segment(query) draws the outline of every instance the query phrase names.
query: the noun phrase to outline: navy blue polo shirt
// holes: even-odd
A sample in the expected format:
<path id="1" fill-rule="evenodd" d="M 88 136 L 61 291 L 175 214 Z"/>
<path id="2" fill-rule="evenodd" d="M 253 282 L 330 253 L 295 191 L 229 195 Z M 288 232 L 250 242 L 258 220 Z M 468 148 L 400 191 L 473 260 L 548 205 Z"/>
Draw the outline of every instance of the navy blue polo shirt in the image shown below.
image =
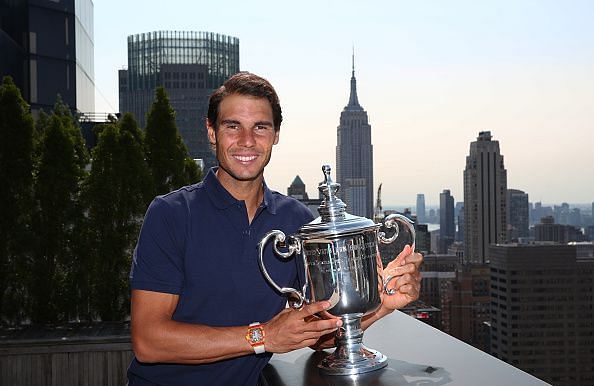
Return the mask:
<path id="1" fill-rule="evenodd" d="M 249 224 L 245 202 L 236 200 L 220 183 L 211 168 L 203 182 L 185 187 L 154 199 L 147 211 L 134 254 L 130 276 L 131 288 L 179 295 L 179 301 L 172 318 L 176 321 L 214 326 L 240 326 L 255 322 L 267 322 L 285 307 L 286 298 L 275 291 L 265 280 L 258 263 L 258 243 L 269 230 L 278 229 L 287 235 L 294 234 L 304 224 L 312 220 L 312 213 L 299 201 L 270 190 L 264 184 L 264 199 L 253 220 Z M 131 385 L 256 385 L 259 374 L 270 358 L 270 353 L 258 355 L 254 354 L 208 364 L 192 365 L 162 364 L 142 364 L 134 358 L 128 370 Z M 302 263 L 298 257 L 282 260 L 272 253 L 271 240 L 266 248 L 264 260 L 269 273 L 281 287 L 288 286 L 300 289 L 303 278 Z"/>

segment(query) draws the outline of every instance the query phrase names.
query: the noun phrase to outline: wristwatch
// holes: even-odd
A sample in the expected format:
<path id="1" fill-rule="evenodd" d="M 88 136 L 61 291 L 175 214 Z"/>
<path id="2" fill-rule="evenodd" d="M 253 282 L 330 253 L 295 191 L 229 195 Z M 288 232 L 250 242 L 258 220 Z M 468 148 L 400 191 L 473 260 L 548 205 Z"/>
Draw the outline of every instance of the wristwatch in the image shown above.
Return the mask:
<path id="1" fill-rule="evenodd" d="M 265 352 L 265 345 L 264 347 L 265 337 L 264 326 L 259 322 L 254 322 L 249 325 L 248 330 L 245 337 L 248 342 L 254 350 L 256 354 L 261 354 Z"/>

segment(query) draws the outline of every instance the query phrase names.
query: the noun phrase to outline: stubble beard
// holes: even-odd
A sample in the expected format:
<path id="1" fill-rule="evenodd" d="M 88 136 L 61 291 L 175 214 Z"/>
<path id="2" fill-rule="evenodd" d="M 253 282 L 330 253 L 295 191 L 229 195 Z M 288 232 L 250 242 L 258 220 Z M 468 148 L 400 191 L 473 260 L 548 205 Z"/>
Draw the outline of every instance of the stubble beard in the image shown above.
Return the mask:
<path id="1" fill-rule="evenodd" d="M 232 178 L 238 181 L 245 182 L 254 181 L 258 179 L 263 177 L 264 170 L 270 161 L 271 157 L 271 153 L 272 152 L 268 153 L 264 162 L 262 166 L 258 172 L 254 176 L 250 176 L 244 177 L 235 172 L 219 161 L 219 167 L 221 169 Z M 216 151 L 217 159 L 219 160 L 219 151 L 217 148 Z"/>

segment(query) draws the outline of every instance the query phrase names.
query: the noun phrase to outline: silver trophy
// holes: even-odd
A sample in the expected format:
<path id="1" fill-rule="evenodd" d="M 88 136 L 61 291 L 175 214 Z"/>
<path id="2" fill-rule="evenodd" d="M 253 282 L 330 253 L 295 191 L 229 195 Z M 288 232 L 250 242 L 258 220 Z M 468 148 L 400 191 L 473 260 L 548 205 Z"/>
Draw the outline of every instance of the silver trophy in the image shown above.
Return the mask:
<path id="1" fill-rule="evenodd" d="M 378 249 L 378 241 L 385 244 L 392 243 L 399 235 L 398 222 L 405 225 L 411 234 L 414 249 L 415 233 L 412 221 L 406 217 L 398 214 L 393 214 L 386 217 L 382 224 L 376 224 L 372 220 L 346 213 L 346 204 L 335 195 L 341 185 L 333 182 L 330 175 L 331 167 L 325 164 L 322 168 L 326 180 L 318 187 L 325 198 L 318 209 L 321 216 L 301 227 L 295 235 L 286 236 L 281 230 L 273 230 L 267 233 L 259 243 L 259 264 L 265 279 L 280 293 L 291 295 L 290 306 L 299 310 L 305 303 L 327 300 L 332 305 L 319 316 L 324 317 L 329 315 L 342 318 L 343 325 L 336 333 L 336 349 L 332 354 L 324 358 L 318 366 L 323 373 L 334 375 L 351 375 L 368 372 L 387 366 L 387 358 L 379 352 L 365 347 L 362 342 L 363 332 L 360 318 L 378 309 L 381 304 L 381 291 L 390 296 L 396 292 L 387 286 L 395 277 L 390 275 L 382 279 L 382 264 Z M 290 259 L 294 254 L 302 256 L 305 273 L 305 283 L 301 291 L 294 288 L 279 287 L 267 272 L 263 259 L 263 254 L 266 244 L 272 239 L 274 252 L 283 259 Z M 390 237 L 380 230 L 381 226 L 394 232 Z"/>

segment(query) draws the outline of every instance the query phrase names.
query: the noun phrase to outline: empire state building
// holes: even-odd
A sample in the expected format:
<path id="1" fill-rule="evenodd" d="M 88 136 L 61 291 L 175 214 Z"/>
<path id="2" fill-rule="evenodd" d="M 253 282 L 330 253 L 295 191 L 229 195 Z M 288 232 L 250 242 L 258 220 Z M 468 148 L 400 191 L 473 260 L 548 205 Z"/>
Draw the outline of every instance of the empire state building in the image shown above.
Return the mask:
<path id="1" fill-rule="evenodd" d="M 347 211 L 352 214 L 369 218 L 373 218 L 373 147 L 371 143 L 371 126 L 369 125 L 367 113 L 358 102 L 354 64 L 354 54 L 353 56 L 352 76 L 350 83 L 350 96 L 348 104 L 343 110 L 340 117 L 340 124 L 337 129 L 336 163 L 337 182 L 341 184 L 339 195 L 347 205 Z"/>

